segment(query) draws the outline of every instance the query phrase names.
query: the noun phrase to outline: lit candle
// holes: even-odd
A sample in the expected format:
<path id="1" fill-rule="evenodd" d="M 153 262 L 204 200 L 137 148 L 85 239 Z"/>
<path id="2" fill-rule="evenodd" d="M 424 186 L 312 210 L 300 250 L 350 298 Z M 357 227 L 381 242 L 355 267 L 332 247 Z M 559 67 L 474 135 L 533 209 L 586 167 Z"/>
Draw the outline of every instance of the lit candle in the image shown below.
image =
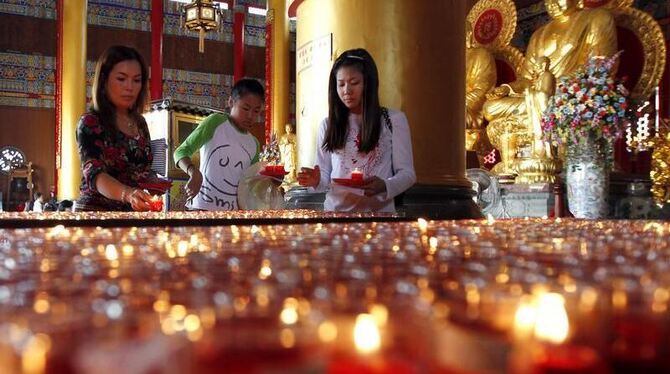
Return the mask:
<path id="1" fill-rule="evenodd" d="M 352 181 L 361 182 L 363 181 L 363 173 L 358 169 L 354 169 L 351 173 L 351 179 Z"/>
<path id="2" fill-rule="evenodd" d="M 322 342 L 332 342 L 336 339 L 342 339 L 330 354 L 330 362 L 326 371 L 331 374 L 368 374 L 415 373 L 420 372 L 414 363 L 401 355 L 396 351 L 387 346 L 389 342 L 388 337 L 389 332 L 387 324 L 388 320 L 388 310 L 384 305 L 376 304 L 369 307 L 369 313 L 362 313 L 357 315 L 352 326 L 350 318 L 339 322 L 342 328 L 351 332 L 348 334 L 337 334 L 338 329 L 333 324 L 318 328 Z"/>
<path id="3" fill-rule="evenodd" d="M 526 302 L 521 303 L 515 317 L 515 334 L 518 338 L 522 338 L 532 330 L 537 343 L 531 343 L 529 353 L 530 361 L 527 365 L 521 364 L 521 368 L 515 367 L 513 371 L 539 373 L 560 373 L 571 374 L 602 373 L 606 371 L 596 351 L 589 347 L 566 342 L 570 329 L 568 317 L 565 307 L 565 301 L 562 295 L 555 293 L 545 293 L 538 296 L 534 304 Z M 523 370 L 523 366 L 529 366 L 532 370 Z M 512 365 L 519 365 L 518 362 Z M 529 357 L 525 354 L 521 355 Z"/>
<path id="4" fill-rule="evenodd" d="M 381 346 L 381 335 L 375 319 L 371 314 L 361 314 L 357 316 L 354 328 L 354 342 L 357 350 L 364 354 L 369 354 L 378 351 Z"/>
<path id="5" fill-rule="evenodd" d="M 157 195 L 153 195 L 151 199 L 150 206 L 151 211 L 159 212 L 163 210 L 163 201 L 162 196 Z"/>

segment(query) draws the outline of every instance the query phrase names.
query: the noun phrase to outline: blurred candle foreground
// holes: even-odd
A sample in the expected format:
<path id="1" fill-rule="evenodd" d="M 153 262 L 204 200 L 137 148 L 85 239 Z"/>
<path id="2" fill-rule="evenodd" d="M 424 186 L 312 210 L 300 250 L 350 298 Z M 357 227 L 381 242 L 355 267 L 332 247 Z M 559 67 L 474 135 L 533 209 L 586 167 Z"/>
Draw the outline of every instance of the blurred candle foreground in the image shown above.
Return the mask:
<path id="1" fill-rule="evenodd" d="M 570 334 L 570 326 L 564 297 L 557 293 L 543 293 L 536 295 L 534 303 L 523 302 L 519 305 L 515 318 L 515 337 L 522 339 L 516 355 L 511 359 L 518 361 L 511 363 L 511 371 L 515 373 L 552 374 L 596 374 L 608 372 L 605 368 L 597 352 L 592 348 L 567 341 Z M 527 338 L 532 325 L 533 335 L 531 339 Z"/>

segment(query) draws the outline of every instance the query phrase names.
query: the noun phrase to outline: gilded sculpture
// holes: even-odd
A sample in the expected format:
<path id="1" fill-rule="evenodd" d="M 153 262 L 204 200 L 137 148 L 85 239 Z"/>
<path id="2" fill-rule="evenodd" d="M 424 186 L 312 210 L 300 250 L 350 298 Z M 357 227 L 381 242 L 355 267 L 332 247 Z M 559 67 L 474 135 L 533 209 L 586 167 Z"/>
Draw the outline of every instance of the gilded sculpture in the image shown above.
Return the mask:
<path id="1" fill-rule="evenodd" d="M 525 182 L 553 182 L 554 176 L 558 171 L 558 165 L 537 158 L 538 151 L 533 149 L 534 139 L 541 138 L 541 130 L 530 122 L 528 103 L 533 104 L 530 113 L 542 112 L 543 108 L 539 104 L 543 101 L 535 96 L 539 92 L 531 88 L 537 79 L 537 69 L 547 57 L 550 62 L 548 71 L 556 78 L 572 73 L 592 56 L 611 56 L 617 51 L 616 28 L 614 15 L 608 10 L 603 8 L 579 10 L 579 0 L 545 0 L 545 5 L 552 19 L 549 23 L 536 30 L 531 37 L 527 50 L 520 78 L 513 82 L 493 89 L 487 96 L 483 109 L 484 116 L 490 122 L 488 132 L 499 137 L 502 132 L 507 136 L 519 136 L 518 141 L 514 142 L 507 152 L 524 153 L 534 160 L 528 171 L 532 176 Z M 503 165 L 501 169 L 507 171 L 514 170 L 516 166 Z M 514 156 L 508 154 L 505 161 L 510 162 Z"/>
<path id="2" fill-rule="evenodd" d="M 542 120 L 543 113 L 548 106 L 550 98 L 554 95 L 556 88 L 556 78 L 550 70 L 550 59 L 544 56 L 539 58 L 530 87 L 526 88 L 523 94 L 526 106 L 527 127 L 528 141 L 529 145 L 527 149 L 530 153 L 529 157 L 523 157 L 518 160 L 515 166 L 519 175 L 515 181 L 522 184 L 527 184 L 547 182 L 553 182 L 551 176 L 558 174 L 561 165 L 556 155 L 556 151 L 548 142 L 543 139 Z"/>
<path id="3" fill-rule="evenodd" d="M 284 178 L 284 183 L 288 185 L 293 185 L 296 181 L 297 150 L 296 141 L 296 135 L 291 124 L 286 124 L 285 129 L 285 134 L 280 137 L 278 144 L 281 160 L 284 166 L 284 168 L 288 173 Z"/>
<path id="4" fill-rule="evenodd" d="M 654 149 L 652 156 L 650 176 L 653 182 L 652 191 L 655 199 L 657 203 L 670 203 L 670 119 L 665 119 L 659 127 L 659 131 L 651 141 L 651 145 Z"/>
<path id="5" fill-rule="evenodd" d="M 512 0 L 479 0 L 468 13 L 467 22 L 472 28 L 472 34 L 467 33 L 467 41 L 471 49 L 466 50 L 466 61 L 473 59 L 473 54 L 467 55 L 473 49 L 480 49 L 476 53 L 481 55 L 483 49 L 494 58 L 493 64 L 501 63 L 510 67 L 516 77 L 519 73 L 523 60 L 522 52 L 509 44 L 515 32 L 517 19 L 516 6 Z M 492 138 L 488 127 L 485 131 L 485 122 L 477 122 L 483 118 L 481 104 L 478 100 L 483 91 L 471 90 L 475 80 L 480 79 L 477 84 L 481 85 L 486 82 L 487 87 L 491 76 L 479 77 L 471 77 L 473 64 L 466 63 L 466 84 L 472 86 L 466 87 L 468 111 L 466 121 L 466 149 L 473 149 L 477 152 L 481 164 L 483 156 L 490 152 L 492 146 L 502 149 L 509 143 L 501 139 L 507 139 L 505 134 L 494 133 Z M 504 163 L 499 163 L 493 171 L 501 175 L 498 165 L 504 165 Z M 494 65 L 496 76 L 493 81 L 497 81 L 497 67 Z M 492 88 L 488 86 L 486 92 Z"/>
<path id="6" fill-rule="evenodd" d="M 482 164 L 483 158 L 493 149 L 486 134 L 483 130 L 483 117 L 482 110 L 486 97 L 486 93 L 494 87 L 496 82 L 496 67 L 494 58 L 491 52 L 484 48 L 474 46 L 472 25 L 468 22 L 466 25 L 466 53 L 465 57 L 466 65 L 466 150 L 476 152 L 481 164 Z"/>

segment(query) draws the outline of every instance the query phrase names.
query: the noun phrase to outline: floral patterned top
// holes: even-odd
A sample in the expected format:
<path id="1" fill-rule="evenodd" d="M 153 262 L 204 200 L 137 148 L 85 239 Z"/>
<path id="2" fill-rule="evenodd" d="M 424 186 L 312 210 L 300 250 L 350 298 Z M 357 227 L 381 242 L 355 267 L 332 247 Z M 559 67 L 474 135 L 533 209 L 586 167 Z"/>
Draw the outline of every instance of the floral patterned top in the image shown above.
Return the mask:
<path id="1" fill-rule="evenodd" d="M 107 198 L 98 192 L 95 184 L 96 178 L 100 173 L 106 173 L 121 183 L 131 187 L 137 187 L 139 182 L 154 174 L 151 168 L 153 157 L 151 151 L 149 130 L 142 116 L 138 124 L 139 136 L 131 137 L 118 130 L 115 131 L 104 127 L 96 114 L 86 113 L 80 118 L 76 132 L 82 171 L 82 180 L 80 188 L 80 197 L 75 205 L 76 210 L 128 211 L 132 209 L 129 204 Z"/>

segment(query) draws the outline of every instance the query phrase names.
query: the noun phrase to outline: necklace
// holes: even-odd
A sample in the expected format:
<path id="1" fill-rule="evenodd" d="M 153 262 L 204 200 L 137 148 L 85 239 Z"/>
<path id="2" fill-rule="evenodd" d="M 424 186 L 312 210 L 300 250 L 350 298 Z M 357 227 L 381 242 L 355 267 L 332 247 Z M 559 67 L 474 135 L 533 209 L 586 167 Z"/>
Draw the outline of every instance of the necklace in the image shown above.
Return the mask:
<path id="1" fill-rule="evenodd" d="M 123 116 L 125 117 L 118 116 L 119 122 L 124 123 L 125 121 L 126 126 L 130 131 L 134 131 L 136 128 L 137 127 L 135 122 L 132 118 Z"/>

